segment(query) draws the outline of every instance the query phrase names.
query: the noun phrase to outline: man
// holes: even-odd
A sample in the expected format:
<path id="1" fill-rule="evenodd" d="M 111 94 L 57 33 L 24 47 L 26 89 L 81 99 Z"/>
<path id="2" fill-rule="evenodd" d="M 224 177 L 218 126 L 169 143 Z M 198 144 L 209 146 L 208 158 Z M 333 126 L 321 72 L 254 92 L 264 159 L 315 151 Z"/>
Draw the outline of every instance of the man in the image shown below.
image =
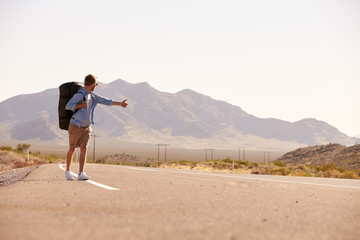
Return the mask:
<path id="1" fill-rule="evenodd" d="M 117 102 L 107 98 L 98 95 L 93 92 L 95 88 L 98 84 L 96 79 L 97 78 L 90 74 L 85 77 L 84 83 L 85 87 L 83 88 L 70 99 L 66 106 L 66 109 L 75 112 L 71 118 L 68 130 L 69 136 L 69 149 L 67 154 L 66 169 L 65 175 L 67 180 L 74 180 L 74 179 L 70 171 L 71 162 L 76 148 L 80 146 L 80 152 L 79 171 L 78 180 L 87 180 L 90 178 L 84 171 L 84 167 L 86 159 L 88 144 L 90 139 L 90 135 L 92 130 L 91 125 L 94 124 L 93 115 L 94 110 L 97 104 L 103 104 L 108 106 L 115 105 L 125 107 L 129 104 L 126 103 L 127 99 L 121 102 Z"/>

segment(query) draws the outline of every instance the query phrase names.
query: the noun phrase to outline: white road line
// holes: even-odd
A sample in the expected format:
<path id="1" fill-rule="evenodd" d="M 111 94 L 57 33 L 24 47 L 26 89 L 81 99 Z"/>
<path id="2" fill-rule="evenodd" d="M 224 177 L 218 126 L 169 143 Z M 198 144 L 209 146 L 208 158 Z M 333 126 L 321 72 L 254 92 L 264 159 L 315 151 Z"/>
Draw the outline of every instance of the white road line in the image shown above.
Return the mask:
<path id="1" fill-rule="evenodd" d="M 173 172 L 185 174 L 199 175 L 210 176 L 222 177 L 229 178 L 234 178 L 250 180 L 264 181 L 273 182 L 285 183 L 300 184 L 306 185 L 321 186 L 332 187 L 345 188 L 356 189 L 360 189 L 360 187 L 356 186 L 337 185 L 333 184 L 312 183 L 304 182 L 293 181 L 285 180 L 269 179 L 250 177 L 248 177 L 236 175 L 228 175 L 218 174 L 206 173 L 198 172 L 178 171 L 167 171 L 164 169 L 158 171 L 162 171 L 169 172 Z M 145 169 L 132 167 L 129 169 L 132 169 L 142 171 L 150 171 Z"/>
<path id="2" fill-rule="evenodd" d="M 102 184 L 91 180 L 86 180 L 85 182 L 89 183 L 102 188 L 109 190 L 118 190 L 120 189 L 116 188 Z M 61 164 L 59 165 L 60 169 L 61 169 L 65 171 L 67 170 L 62 166 L 64 164 Z M 76 174 L 72 172 L 71 173 L 72 175 L 77 178 L 78 177 L 77 174 Z"/>
<path id="3" fill-rule="evenodd" d="M 159 172 L 154 169 L 141 169 L 142 171 L 153 172 Z M 139 170 L 138 167 L 126 167 L 126 168 L 135 170 Z"/>

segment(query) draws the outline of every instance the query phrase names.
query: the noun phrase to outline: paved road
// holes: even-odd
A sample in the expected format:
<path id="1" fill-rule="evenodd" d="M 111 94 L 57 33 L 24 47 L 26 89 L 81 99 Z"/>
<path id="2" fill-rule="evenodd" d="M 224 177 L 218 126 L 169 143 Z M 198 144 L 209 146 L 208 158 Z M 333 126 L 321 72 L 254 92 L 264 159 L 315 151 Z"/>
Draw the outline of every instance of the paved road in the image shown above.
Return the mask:
<path id="1" fill-rule="evenodd" d="M 6 186 L 0 187 L 0 239 L 62 239 L 182 239 L 327 239 L 360 239 L 360 181 L 352 180 L 305 178 L 270 176 L 220 174 L 190 171 L 144 168 L 136 168 L 120 166 L 88 164 L 85 168 L 94 182 L 65 181 L 64 172 L 57 164 L 41 166 L 32 172 L 22 181 Z M 119 190 L 110 190 L 96 184 L 96 182 Z"/>

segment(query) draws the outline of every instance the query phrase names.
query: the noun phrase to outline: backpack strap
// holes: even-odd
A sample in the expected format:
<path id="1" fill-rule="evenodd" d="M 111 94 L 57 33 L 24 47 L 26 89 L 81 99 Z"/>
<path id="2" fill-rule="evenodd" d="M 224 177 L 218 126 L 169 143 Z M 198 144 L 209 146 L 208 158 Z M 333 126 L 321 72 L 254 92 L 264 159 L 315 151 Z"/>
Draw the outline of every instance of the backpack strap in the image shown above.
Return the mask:
<path id="1" fill-rule="evenodd" d="M 80 91 L 77 92 L 80 93 L 83 95 L 83 101 L 87 100 L 86 99 L 84 93 L 83 93 Z M 76 109 L 73 114 L 74 115 L 79 109 Z"/>

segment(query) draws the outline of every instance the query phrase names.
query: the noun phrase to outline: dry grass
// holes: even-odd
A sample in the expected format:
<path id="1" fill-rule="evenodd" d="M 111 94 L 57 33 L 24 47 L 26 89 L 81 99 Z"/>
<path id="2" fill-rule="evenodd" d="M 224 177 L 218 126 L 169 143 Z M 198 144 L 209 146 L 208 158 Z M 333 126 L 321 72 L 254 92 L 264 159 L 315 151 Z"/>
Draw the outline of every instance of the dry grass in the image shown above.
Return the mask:
<path id="1" fill-rule="evenodd" d="M 29 154 L 29 162 L 27 162 L 27 156 L 26 154 L 9 149 L 10 150 L 0 150 L 0 172 L 4 171 L 18 168 L 22 168 L 30 166 L 37 165 L 45 164 L 47 161 L 47 159 L 43 157 L 34 155 L 35 154 Z"/>
<path id="2" fill-rule="evenodd" d="M 97 156 L 94 162 L 94 163 L 110 164 L 117 165 L 123 165 L 138 166 L 142 166 L 149 167 L 154 165 L 154 160 L 150 158 L 143 158 L 129 154 L 123 153 L 119 154 L 107 155 Z M 93 162 L 94 161 L 87 161 L 89 162 Z"/>
<path id="3" fill-rule="evenodd" d="M 360 179 L 360 171 L 348 170 L 344 168 L 338 167 L 332 163 L 321 165 L 312 166 L 303 164 L 296 166 L 289 166 L 281 162 L 275 161 L 267 164 L 239 161 L 234 161 L 234 172 L 233 169 L 233 161 L 229 158 L 225 159 L 212 161 L 186 161 L 172 162 L 169 164 L 161 164 L 160 168 L 168 168 L 183 169 L 194 170 L 211 171 L 242 174 L 251 174 L 274 175 L 292 176 L 313 177 L 336 178 L 356 179 Z"/>

